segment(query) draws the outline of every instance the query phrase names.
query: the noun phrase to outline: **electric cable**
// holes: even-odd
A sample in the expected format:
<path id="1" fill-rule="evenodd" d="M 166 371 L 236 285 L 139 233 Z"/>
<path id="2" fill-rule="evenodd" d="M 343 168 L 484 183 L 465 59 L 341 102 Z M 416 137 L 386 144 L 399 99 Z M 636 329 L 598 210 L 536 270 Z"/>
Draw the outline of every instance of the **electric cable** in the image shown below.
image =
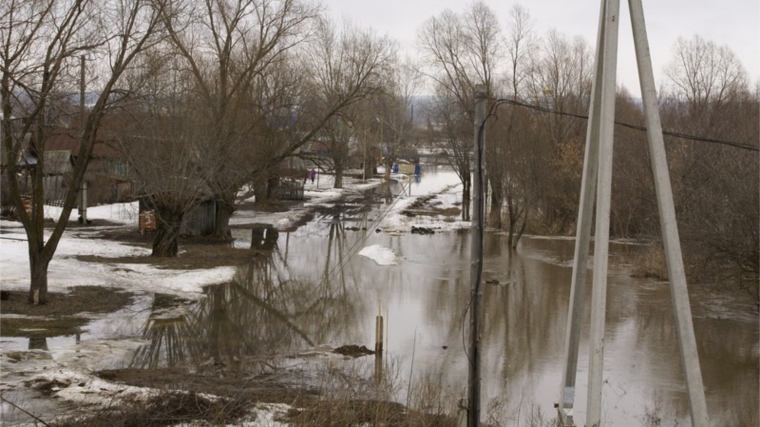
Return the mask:
<path id="1" fill-rule="evenodd" d="M 737 142 L 697 136 L 676 132 L 663 130 L 662 134 L 681 139 L 720 144 L 730 146 L 741 149 L 759 152 L 760 148 L 753 145 Z M 508 99 L 499 99 L 491 106 L 492 110 L 503 104 L 507 104 L 530 109 L 545 113 L 578 118 L 588 120 L 588 116 L 556 110 L 550 108 L 532 105 L 517 101 Z M 646 127 L 618 121 L 614 121 L 615 124 L 632 129 L 642 131 L 647 131 Z"/>

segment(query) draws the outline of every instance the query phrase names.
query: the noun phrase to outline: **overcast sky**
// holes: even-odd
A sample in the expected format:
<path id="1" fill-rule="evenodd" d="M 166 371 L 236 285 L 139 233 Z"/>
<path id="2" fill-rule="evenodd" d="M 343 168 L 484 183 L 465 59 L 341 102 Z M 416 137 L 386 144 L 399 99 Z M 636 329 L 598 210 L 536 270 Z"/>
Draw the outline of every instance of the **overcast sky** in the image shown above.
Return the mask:
<path id="1" fill-rule="evenodd" d="M 663 68 L 670 59 L 673 45 L 678 37 L 691 38 L 696 34 L 719 45 L 728 45 L 740 59 L 746 70 L 751 83 L 757 82 L 760 77 L 760 0 L 643 0 L 643 4 L 657 87 L 661 84 Z M 450 0 L 323 0 L 334 18 L 347 18 L 357 24 L 370 27 L 397 40 L 403 50 L 412 51 L 416 48 L 416 32 L 424 21 L 448 8 L 461 14 L 471 2 Z M 535 28 L 539 35 L 544 35 L 549 29 L 555 29 L 568 36 L 580 35 L 585 38 L 593 50 L 595 46 L 600 4 L 599 0 L 572 1 L 564 0 L 541 0 L 525 1 L 485 0 L 486 4 L 495 11 L 502 24 L 502 29 L 506 28 L 510 10 L 515 3 L 519 3 L 530 12 Z M 618 84 L 622 84 L 635 96 L 640 94 L 627 1 L 622 0 L 618 63 Z"/>

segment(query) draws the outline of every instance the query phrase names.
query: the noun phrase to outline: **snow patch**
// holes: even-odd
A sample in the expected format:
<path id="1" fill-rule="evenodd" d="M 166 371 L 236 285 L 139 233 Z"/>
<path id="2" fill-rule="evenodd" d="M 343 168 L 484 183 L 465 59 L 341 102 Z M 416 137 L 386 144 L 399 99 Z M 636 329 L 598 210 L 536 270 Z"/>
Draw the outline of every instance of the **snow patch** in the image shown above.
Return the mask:
<path id="1" fill-rule="evenodd" d="M 357 255 L 363 256 L 372 260 L 379 265 L 398 265 L 398 257 L 390 248 L 380 245 L 372 245 L 363 248 Z"/>

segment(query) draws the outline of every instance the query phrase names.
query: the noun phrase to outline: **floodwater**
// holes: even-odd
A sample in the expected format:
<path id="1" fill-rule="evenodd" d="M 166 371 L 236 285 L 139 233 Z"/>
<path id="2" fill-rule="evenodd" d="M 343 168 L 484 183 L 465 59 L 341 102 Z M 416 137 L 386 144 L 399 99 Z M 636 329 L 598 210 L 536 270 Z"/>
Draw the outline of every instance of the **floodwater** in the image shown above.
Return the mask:
<path id="1" fill-rule="evenodd" d="M 279 233 L 273 255 L 240 270 L 240 280 L 224 292 L 236 287 L 249 289 L 227 297 L 234 302 L 246 292 L 253 292 L 258 322 L 251 335 L 254 345 L 276 352 L 325 343 L 335 347 L 347 344 L 374 346 L 378 304 L 387 329 L 385 347 L 402 378 L 433 378 L 453 396 L 466 395 L 467 361 L 464 349 L 463 322 L 469 299 L 470 240 L 469 233 L 439 233 L 432 235 L 390 235 L 369 230 L 349 231 L 374 224 L 383 204 L 368 210 L 348 201 L 345 215 L 317 215 L 314 221 L 292 233 Z M 483 333 L 483 403 L 499 398 L 506 403 L 497 414 L 521 426 L 529 412 L 540 410 L 545 418 L 555 415 L 554 406 L 559 390 L 574 245 L 573 239 L 524 237 L 517 250 L 510 250 L 504 235 L 492 234 L 485 236 L 484 285 L 485 326 Z M 668 283 L 630 277 L 629 267 L 621 263 L 624 254 L 641 250 L 643 246 L 613 242 L 608 293 L 603 400 L 603 418 L 606 425 L 635 426 L 659 418 L 663 425 L 689 425 L 685 382 L 680 362 Z M 690 292 L 709 411 L 714 425 L 735 425 L 737 421 L 757 419 L 758 383 L 758 315 L 737 297 L 715 295 L 709 287 L 692 285 Z M 576 399 L 576 424 L 584 425 L 588 356 L 588 324 L 582 336 Z M 362 247 L 378 244 L 391 248 L 399 257 L 398 265 L 382 266 L 356 254 Z M 241 233 L 243 247 L 251 240 Z"/>
<path id="2" fill-rule="evenodd" d="M 386 201 L 369 198 L 343 201 L 340 212 L 328 209 L 317 213 L 312 221 L 292 232 L 236 230 L 236 247 L 258 253 L 249 264 L 240 267 L 234 282 L 206 288 L 207 298 L 180 312 L 167 311 L 149 318 L 141 328 L 151 342 L 129 357 L 124 365 L 148 368 L 187 361 L 200 355 L 220 358 L 299 351 L 321 345 L 336 347 L 348 344 L 374 346 L 376 317 L 380 311 L 386 325 L 385 350 L 401 377 L 436 381 L 450 396 L 466 396 L 467 360 L 464 350 L 467 326 L 464 320 L 469 299 L 470 237 L 465 231 L 424 235 L 375 233 L 373 227 L 387 207 Z M 484 298 L 485 321 L 482 344 L 482 401 L 504 403 L 495 414 L 510 425 L 524 425 L 529 414 L 541 410 L 545 420 L 555 415 L 553 407 L 559 392 L 574 240 L 525 236 L 517 250 L 509 249 L 505 235 L 487 234 L 484 240 Z M 637 426 L 659 417 L 663 425 L 689 425 L 688 405 L 667 283 L 631 277 L 621 255 L 642 249 L 634 244 L 612 243 L 608 294 L 602 415 L 605 426 Z M 690 286 L 695 329 L 712 425 L 733 425 L 758 419 L 758 315 L 737 297 L 715 295 L 708 286 Z M 588 342 L 588 312 L 582 337 L 576 400 L 576 423 L 582 426 L 585 418 Z M 390 247 L 398 256 L 398 265 L 382 266 L 356 253 L 369 244 Z M 418 186 L 428 179 L 454 179 L 451 172 L 424 175 Z"/>

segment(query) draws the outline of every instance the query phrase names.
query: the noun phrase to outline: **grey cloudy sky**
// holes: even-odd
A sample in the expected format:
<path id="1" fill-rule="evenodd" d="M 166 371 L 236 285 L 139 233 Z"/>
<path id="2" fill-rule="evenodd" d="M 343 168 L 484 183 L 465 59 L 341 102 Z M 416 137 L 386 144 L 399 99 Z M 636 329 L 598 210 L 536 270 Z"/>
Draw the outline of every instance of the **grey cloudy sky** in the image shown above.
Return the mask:
<path id="1" fill-rule="evenodd" d="M 743 63 L 752 84 L 760 80 L 760 0 L 643 0 L 643 4 L 656 82 L 659 88 L 662 78 L 662 70 L 670 59 L 673 45 L 679 36 L 689 39 L 696 35 L 720 45 L 728 45 Z M 462 13 L 471 2 L 450 0 L 323 0 L 334 18 L 347 18 L 359 25 L 372 27 L 382 34 L 386 34 L 399 42 L 402 49 L 413 52 L 416 45 L 416 32 L 424 21 L 446 9 Z M 510 10 L 515 3 L 519 3 L 530 12 L 537 34 L 542 35 L 553 28 L 569 37 L 579 35 L 585 38 L 591 47 L 595 47 L 600 0 L 572 1 L 566 0 L 505 1 L 485 0 L 486 4 L 494 10 L 502 23 L 502 28 L 506 28 Z M 635 96 L 639 95 L 638 79 L 627 2 L 622 0 L 618 63 L 618 84 L 622 84 Z"/>

